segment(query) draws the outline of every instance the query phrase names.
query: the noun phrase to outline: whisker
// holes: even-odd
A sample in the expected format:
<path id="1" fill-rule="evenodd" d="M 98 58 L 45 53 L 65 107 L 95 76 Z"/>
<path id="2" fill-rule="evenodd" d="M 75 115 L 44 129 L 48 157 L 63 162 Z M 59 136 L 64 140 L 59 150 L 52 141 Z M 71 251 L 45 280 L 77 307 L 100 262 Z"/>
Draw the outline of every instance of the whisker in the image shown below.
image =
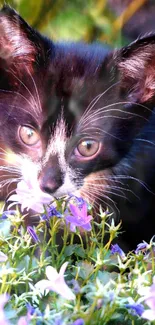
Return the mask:
<path id="1" fill-rule="evenodd" d="M 31 102 L 24 96 L 20 93 L 15 91 L 6 90 L 2 89 L 0 89 L 0 92 L 9 93 L 10 93 L 21 96 L 31 107 L 36 114 L 36 111 L 33 106 Z M 27 110 L 22 109 L 25 111 Z"/>
<path id="2" fill-rule="evenodd" d="M 146 106 L 142 104 L 128 101 L 119 101 L 121 102 L 116 102 L 115 104 L 115 102 L 110 104 L 97 109 L 94 111 L 94 114 L 99 113 L 106 109 L 106 108 L 111 107 L 116 105 L 120 105 L 124 104 L 122 105 L 128 104 L 133 105 L 147 109 L 148 111 L 154 114 L 154 112 Z M 90 114 L 89 115 L 90 117 Z"/>
<path id="3" fill-rule="evenodd" d="M 0 172 L 2 170 L 3 171 L 7 171 L 11 173 L 16 173 L 20 175 L 21 175 L 21 173 L 19 169 L 17 168 L 12 167 L 14 166 L 0 166 Z"/>
<path id="4" fill-rule="evenodd" d="M 16 182 L 16 184 L 19 180 L 19 178 L 11 178 L 6 180 L 0 181 L 0 188 L 4 187 L 5 186 L 10 183 Z"/>
<path id="5" fill-rule="evenodd" d="M 129 180 L 133 180 L 137 182 L 145 188 L 149 193 L 154 194 L 155 194 L 155 193 L 152 192 L 149 188 L 145 182 L 139 179 L 129 175 L 115 175 L 115 178 L 118 179 L 118 178 L 120 179 Z M 115 168 L 117 168 L 116 166 Z"/>
<path id="6" fill-rule="evenodd" d="M 114 209 L 113 206 L 110 205 L 110 203 L 104 200 L 98 195 L 98 192 L 94 191 L 93 190 L 89 188 L 89 193 L 90 195 L 93 194 L 93 197 L 97 199 L 98 201 L 103 203 L 105 206 L 106 207 L 108 206 L 114 213 L 115 211 Z M 116 207 L 116 202 L 107 196 L 102 194 L 102 198 L 103 196 L 104 198 L 112 203 L 119 214 L 119 210 L 117 206 Z M 98 205 L 97 206 L 98 208 Z"/>
<path id="7" fill-rule="evenodd" d="M 99 134 L 100 135 L 102 133 L 109 135 L 109 136 L 118 140 L 122 140 L 121 139 L 108 132 L 107 131 L 100 128 L 93 126 L 95 127 L 91 126 L 89 127 L 85 127 L 84 130 L 85 135 L 88 135 L 90 138 L 90 133 L 89 131 L 92 130 L 93 133 L 93 129 L 95 134 Z M 99 130 L 98 132 L 95 130 Z M 89 133 L 85 132 L 87 131 L 89 132 Z M 110 116 L 113 117 L 115 116 Z"/>
<path id="8" fill-rule="evenodd" d="M 155 142 L 150 141 L 145 139 L 139 138 L 135 138 L 135 141 L 139 141 L 148 143 L 154 146 L 155 146 Z"/>
<path id="9" fill-rule="evenodd" d="M 20 83 L 20 84 L 24 85 L 23 86 L 27 91 L 31 97 L 33 101 L 34 107 L 34 108 L 37 107 L 37 104 L 35 99 L 33 95 L 27 86 L 23 83 L 21 79 L 19 79 L 13 72 L 11 68 L 9 71 L 14 77 L 15 79 L 16 77 L 16 81 L 17 79 Z"/>
<path id="10" fill-rule="evenodd" d="M 119 84 L 121 82 L 119 81 L 115 83 L 108 87 L 110 88 L 107 89 L 102 93 L 96 96 L 91 102 L 88 106 L 84 113 L 82 117 L 86 117 L 84 116 L 87 115 L 89 112 L 96 104 L 100 99 L 102 97 L 111 89 L 115 86 Z M 79 125 L 81 124 L 81 120 L 80 118 Z"/>
<path id="11" fill-rule="evenodd" d="M 3 155 L 8 153 L 4 148 L 0 147 L 0 150 L 3 152 L 0 152 L 0 155 Z"/>
<path id="12" fill-rule="evenodd" d="M 126 111 L 122 109 L 111 109 L 111 108 L 107 110 L 105 110 L 105 108 L 107 108 L 118 105 L 123 104 L 123 102 L 117 102 L 119 103 L 115 103 L 108 105 L 93 112 L 93 114 L 90 114 L 87 118 L 83 119 L 82 124 L 85 125 L 87 121 L 89 121 L 91 118 L 93 122 L 98 120 L 101 119 L 109 117 L 114 117 L 112 116 L 103 115 L 105 116 L 99 116 L 98 118 L 94 119 L 95 116 L 99 115 L 102 111 L 104 109 L 104 114 L 108 112 L 112 112 L 115 111 L 120 113 L 120 112 L 129 116 L 134 116 L 142 118 L 147 121 L 149 120 L 144 117 L 138 114 L 131 112 Z M 124 119 L 124 117 L 116 116 L 114 116 L 115 118 Z M 149 109 L 148 109 L 148 110 L 152 111 Z"/>
<path id="13" fill-rule="evenodd" d="M 26 67 L 26 68 L 31 79 L 33 83 L 35 89 L 38 102 L 39 107 L 38 107 L 40 110 L 41 113 L 42 109 L 39 93 L 36 85 L 36 83 L 29 69 Z"/>
<path id="14" fill-rule="evenodd" d="M 110 190 L 109 188 L 109 190 L 105 189 L 103 190 L 103 188 L 100 188 L 96 186 L 95 185 L 96 189 L 96 193 L 103 194 L 104 196 L 103 192 L 104 190 L 104 193 L 106 193 L 117 196 L 122 198 L 127 199 L 126 195 L 124 195 L 126 194 L 121 191 L 119 192 L 122 192 L 122 195 Z"/>

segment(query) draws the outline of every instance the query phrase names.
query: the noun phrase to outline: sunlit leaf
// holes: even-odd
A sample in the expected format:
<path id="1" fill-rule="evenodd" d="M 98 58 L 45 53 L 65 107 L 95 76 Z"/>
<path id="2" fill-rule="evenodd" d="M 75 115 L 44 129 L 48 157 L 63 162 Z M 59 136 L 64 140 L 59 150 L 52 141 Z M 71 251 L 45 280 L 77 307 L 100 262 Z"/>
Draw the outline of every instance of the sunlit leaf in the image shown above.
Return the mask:
<path id="1" fill-rule="evenodd" d="M 48 31 L 49 36 L 52 36 L 52 38 L 59 39 L 75 40 L 79 40 L 84 38 L 87 31 L 92 25 L 92 20 L 89 16 L 83 15 L 79 12 L 73 11 L 68 10 L 67 12 L 62 12 L 49 24 Z"/>

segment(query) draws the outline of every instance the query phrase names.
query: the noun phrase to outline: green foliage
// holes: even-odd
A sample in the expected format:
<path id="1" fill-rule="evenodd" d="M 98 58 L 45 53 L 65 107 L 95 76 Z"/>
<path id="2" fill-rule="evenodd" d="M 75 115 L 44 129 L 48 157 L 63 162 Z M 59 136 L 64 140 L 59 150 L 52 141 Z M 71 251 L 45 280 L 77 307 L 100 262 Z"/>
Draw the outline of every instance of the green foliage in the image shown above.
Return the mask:
<path id="1" fill-rule="evenodd" d="M 9 0 L 8 3 L 14 8 L 34 27 L 53 39 L 58 40 L 72 40 L 77 41 L 81 40 L 90 42 L 95 41 L 102 41 L 115 46 L 119 46 L 125 43 L 125 39 L 121 36 L 121 29 L 125 22 L 144 4 L 145 0 L 131 1 L 133 2 L 125 12 L 123 16 L 117 17 L 115 15 L 109 7 L 108 0 L 36 0 Z M 4 0 L 1 0 L 0 3 L 3 4 Z"/>

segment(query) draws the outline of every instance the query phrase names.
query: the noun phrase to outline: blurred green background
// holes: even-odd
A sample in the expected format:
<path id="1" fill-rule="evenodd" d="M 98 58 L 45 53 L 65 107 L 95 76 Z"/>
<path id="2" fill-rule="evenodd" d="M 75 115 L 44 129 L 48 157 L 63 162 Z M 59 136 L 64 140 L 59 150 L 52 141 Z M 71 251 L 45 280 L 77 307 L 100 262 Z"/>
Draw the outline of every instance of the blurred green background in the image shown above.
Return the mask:
<path id="1" fill-rule="evenodd" d="M 46 35 L 55 40 L 61 39 L 72 40 L 83 40 L 89 42 L 96 41 L 105 42 L 114 46 L 121 46 L 139 34 L 147 32 L 148 20 L 150 20 L 153 14 L 152 24 L 150 30 L 155 29 L 155 1 L 149 0 L 56 0 L 8 0 L 7 3 L 17 10 L 31 25 Z M 149 19 L 145 19 L 149 13 Z M 2 6 L 3 1 L 0 1 Z M 140 18 L 136 15 L 141 15 Z"/>

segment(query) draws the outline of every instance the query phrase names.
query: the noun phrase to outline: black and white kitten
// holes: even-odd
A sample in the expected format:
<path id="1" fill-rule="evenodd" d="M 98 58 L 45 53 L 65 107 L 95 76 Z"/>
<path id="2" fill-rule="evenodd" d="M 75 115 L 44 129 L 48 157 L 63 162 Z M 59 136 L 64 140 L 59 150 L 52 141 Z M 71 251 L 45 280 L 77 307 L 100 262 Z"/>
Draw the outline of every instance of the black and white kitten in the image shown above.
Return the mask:
<path id="1" fill-rule="evenodd" d="M 155 35 L 150 35 L 140 39 L 126 47 L 113 52 L 104 46 L 75 43 L 54 43 L 34 30 L 13 10 L 6 6 L 0 11 L 0 129 L 1 165 L 0 169 L 1 191 L 1 199 L 7 198 L 21 176 L 23 165 L 36 170 L 39 185 L 41 190 L 58 198 L 63 195 L 77 193 L 93 204 L 96 212 L 100 204 L 105 208 L 109 207 L 117 217 L 117 220 L 122 219 L 123 232 L 122 237 L 127 243 L 130 249 L 135 248 L 136 244 L 144 239 L 149 240 L 155 233 L 155 217 L 154 213 L 155 191 L 155 118 L 154 114 L 155 96 Z M 14 162 L 9 158 L 14 156 Z"/>

